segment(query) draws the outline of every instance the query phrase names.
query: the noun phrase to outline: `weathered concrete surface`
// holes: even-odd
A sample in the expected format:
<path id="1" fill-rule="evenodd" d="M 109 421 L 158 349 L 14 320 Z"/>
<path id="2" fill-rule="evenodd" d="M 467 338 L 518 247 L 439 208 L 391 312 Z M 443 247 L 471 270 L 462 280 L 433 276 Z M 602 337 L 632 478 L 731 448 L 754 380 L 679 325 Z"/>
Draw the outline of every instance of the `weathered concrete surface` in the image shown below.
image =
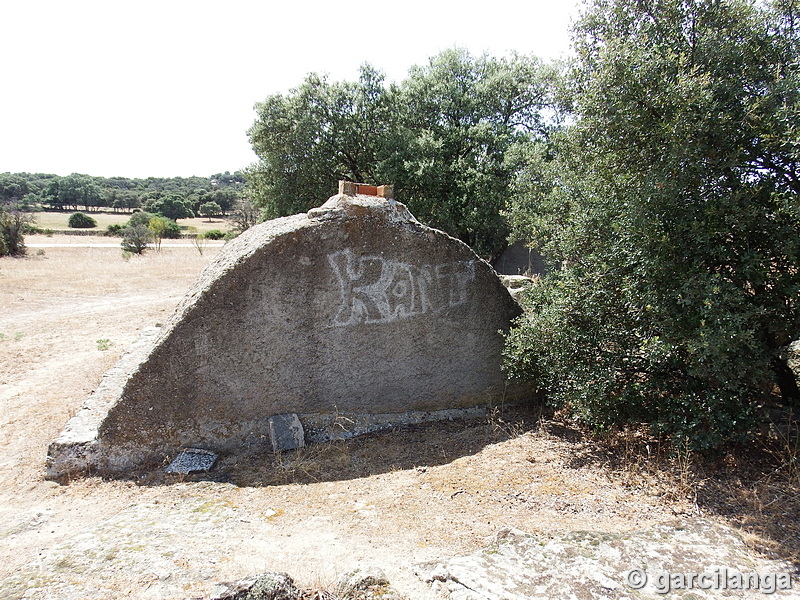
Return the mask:
<path id="1" fill-rule="evenodd" d="M 519 241 L 507 247 L 499 256 L 492 260 L 492 265 L 498 273 L 505 275 L 524 275 L 529 276 L 544 275 L 548 269 L 543 258 L 538 251 L 528 247 L 526 243 Z"/>
<path id="2" fill-rule="evenodd" d="M 542 539 L 512 528 L 499 531 L 493 544 L 478 553 L 420 565 L 416 573 L 431 585 L 439 597 L 454 600 L 655 600 L 661 598 L 711 599 L 742 598 L 797 598 L 800 585 L 793 566 L 787 563 L 756 558 L 749 551 L 736 531 L 732 528 L 702 519 L 657 526 L 650 530 L 618 534 L 575 532 L 558 539 Z"/>
<path id="3" fill-rule="evenodd" d="M 296 413 L 324 429 L 325 424 L 370 422 L 371 415 L 431 415 L 479 405 L 511 395 L 500 369 L 503 330 L 520 311 L 491 268 L 460 241 L 418 223 L 402 204 L 378 197 L 337 195 L 317 210 L 260 224 L 230 242 L 201 276 L 162 331 L 149 332 L 109 375 L 49 449 L 48 477 L 56 477 L 88 471 L 103 473 L 124 471 L 142 465 L 158 466 L 182 447 L 191 446 L 220 452 L 257 444 L 269 445 L 268 419 L 277 414 Z"/>

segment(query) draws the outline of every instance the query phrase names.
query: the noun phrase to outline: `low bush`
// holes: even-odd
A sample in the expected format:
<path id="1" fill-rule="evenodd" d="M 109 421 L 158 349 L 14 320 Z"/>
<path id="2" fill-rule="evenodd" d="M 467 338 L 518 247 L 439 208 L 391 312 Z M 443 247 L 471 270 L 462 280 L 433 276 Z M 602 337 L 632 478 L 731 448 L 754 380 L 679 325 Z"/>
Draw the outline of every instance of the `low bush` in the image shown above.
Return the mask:
<path id="1" fill-rule="evenodd" d="M 41 235 L 51 236 L 54 234 L 54 230 L 47 228 L 42 228 L 32 224 L 26 224 L 24 227 L 23 233 L 32 235 L 36 234 Z"/>
<path id="2" fill-rule="evenodd" d="M 96 220 L 82 212 L 76 212 L 71 214 L 68 220 L 68 227 L 73 228 L 93 228 L 97 226 Z"/>
<path id="3" fill-rule="evenodd" d="M 120 237 L 124 235 L 125 225 L 119 224 L 110 224 L 106 230 L 105 235 L 111 237 Z"/>
<path id="4" fill-rule="evenodd" d="M 6 203 L 0 205 L 0 256 L 25 254 L 26 248 L 24 242 L 24 236 L 26 229 L 33 220 L 33 216 L 29 213 L 20 210 L 15 206 Z"/>
<path id="5" fill-rule="evenodd" d="M 180 225 L 175 221 L 171 219 L 167 219 L 168 223 L 163 236 L 165 238 L 171 239 L 175 239 L 180 238 L 182 231 Z"/>
<path id="6" fill-rule="evenodd" d="M 218 229 L 213 229 L 205 232 L 203 235 L 204 238 L 210 240 L 220 240 L 225 238 L 225 233 Z"/>

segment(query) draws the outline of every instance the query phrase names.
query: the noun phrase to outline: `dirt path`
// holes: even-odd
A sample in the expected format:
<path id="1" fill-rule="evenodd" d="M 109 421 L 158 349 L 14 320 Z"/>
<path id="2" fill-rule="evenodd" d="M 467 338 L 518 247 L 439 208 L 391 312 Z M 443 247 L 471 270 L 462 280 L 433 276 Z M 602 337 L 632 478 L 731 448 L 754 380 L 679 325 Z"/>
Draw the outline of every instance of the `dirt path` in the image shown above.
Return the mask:
<path id="1" fill-rule="evenodd" d="M 92 477 L 61 485 L 43 480 L 46 447 L 142 328 L 164 321 L 216 249 L 201 256 L 193 249 L 170 249 L 124 261 L 117 250 L 93 248 L 55 248 L 26 259 L 0 261 L 0 579 L 0 598 L 186 598 L 207 595 L 215 582 L 238 579 L 269 570 L 287 571 L 306 587 L 330 588 L 337 575 L 358 566 L 380 564 L 396 587 L 412 599 L 428 598 L 429 590 L 413 574 L 413 564 L 478 549 L 488 537 L 507 525 L 546 536 L 576 530 L 627 531 L 696 514 L 696 506 L 682 497 L 669 497 L 659 485 L 632 477 L 627 481 L 590 459 L 596 447 L 553 425 L 535 427 L 530 415 L 504 415 L 472 422 L 418 427 L 310 449 L 284 457 L 252 456 L 243 461 L 223 457 L 208 481 L 153 475 L 137 481 L 107 481 Z"/>

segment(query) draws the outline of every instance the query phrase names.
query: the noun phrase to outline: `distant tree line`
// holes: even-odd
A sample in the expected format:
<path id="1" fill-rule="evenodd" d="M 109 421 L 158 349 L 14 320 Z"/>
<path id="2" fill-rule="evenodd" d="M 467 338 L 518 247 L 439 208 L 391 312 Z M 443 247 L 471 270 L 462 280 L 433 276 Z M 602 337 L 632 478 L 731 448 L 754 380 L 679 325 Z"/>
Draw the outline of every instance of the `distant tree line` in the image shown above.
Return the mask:
<path id="1" fill-rule="evenodd" d="M 206 177 L 184 177 L 134 179 L 119 177 L 108 178 L 79 174 L 60 176 L 50 174 L 14 173 L 0 173 L 0 203 L 26 210 L 45 208 L 60 210 L 86 211 L 109 210 L 120 212 L 128 212 L 139 209 L 162 214 L 170 219 L 193 217 L 200 214 L 207 215 L 201 208 L 204 204 L 218 207 L 218 214 L 224 216 L 234 210 L 238 201 L 242 198 L 245 181 L 241 172 L 226 172 Z"/>

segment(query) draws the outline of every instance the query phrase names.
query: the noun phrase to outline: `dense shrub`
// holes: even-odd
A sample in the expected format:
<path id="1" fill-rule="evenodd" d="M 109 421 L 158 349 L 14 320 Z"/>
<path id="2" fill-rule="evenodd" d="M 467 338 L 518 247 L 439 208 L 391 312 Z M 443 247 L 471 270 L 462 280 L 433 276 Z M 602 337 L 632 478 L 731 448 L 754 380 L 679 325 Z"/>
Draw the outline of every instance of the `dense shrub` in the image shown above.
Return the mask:
<path id="1" fill-rule="evenodd" d="M 112 224 L 107 227 L 105 235 L 108 236 L 124 236 L 125 225 L 119 224 Z"/>
<path id="2" fill-rule="evenodd" d="M 220 214 L 222 210 L 219 204 L 215 202 L 211 201 L 212 202 L 207 202 L 200 205 L 199 211 L 202 216 L 208 217 L 209 221 L 211 221 L 211 217 Z"/>
<path id="3" fill-rule="evenodd" d="M 71 214 L 68 221 L 68 226 L 71 228 L 93 228 L 97 226 L 97 223 L 95 219 L 81 212 L 76 212 Z"/>
<path id="4" fill-rule="evenodd" d="M 42 228 L 32 224 L 28 223 L 24 225 L 23 232 L 25 234 L 37 234 L 41 235 L 52 236 L 55 231 L 49 228 Z"/>
<path id="5" fill-rule="evenodd" d="M 213 240 L 220 240 L 225 237 L 225 233 L 220 230 L 216 229 L 212 229 L 205 232 L 202 236 L 206 239 Z"/>
<path id="6" fill-rule="evenodd" d="M 156 215 L 152 213 L 145 211 L 138 210 L 140 211 L 134 211 L 127 223 L 127 227 L 138 225 L 143 225 L 146 227 L 151 219 Z"/>
<path id="7" fill-rule="evenodd" d="M 29 213 L 19 210 L 15 205 L 7 204 L 0 204 L 0 256 L 12 255 L 21 255 L 25 253 L 26 249 L 24 243 L 24 234 L 28 226 L 33 220 L 33 216 Z"/>
<path id="8" fill-rule="evenodd" d="M 177 222 L 171 219 L 167 219 L 167 225 L 163 237 L 170 239 L 175 239 L 180 238 L 182 232 L 181 227 Z"/>
<path id="9" fill-rule="evenodd" d="M 800 336 L 800 210 L 800 185 L 797 167 L 797 117 L 800 113 L 800 33 L 792 3 L 716 2 L 597 0 L 576 27 L 576 54 L 570 89 L 576 91 L 572 124 L 529 161 L 529 172 L 518 180 L 520 198 L 512 198 L 512 221 L 520 236 L 535 243 L 555 268 L 526 294 L 527 312 L 507 338 L 506 363 L 511 375 L 534 379 L 550 402 L 597 429 L 644 421 L 682 446 L 710 451 L 754 433 L 759 405 L 776 402 L 779 389 L 784 403 L 800 406 L 800 391 L 785 358 L 784 347 Z"/>

